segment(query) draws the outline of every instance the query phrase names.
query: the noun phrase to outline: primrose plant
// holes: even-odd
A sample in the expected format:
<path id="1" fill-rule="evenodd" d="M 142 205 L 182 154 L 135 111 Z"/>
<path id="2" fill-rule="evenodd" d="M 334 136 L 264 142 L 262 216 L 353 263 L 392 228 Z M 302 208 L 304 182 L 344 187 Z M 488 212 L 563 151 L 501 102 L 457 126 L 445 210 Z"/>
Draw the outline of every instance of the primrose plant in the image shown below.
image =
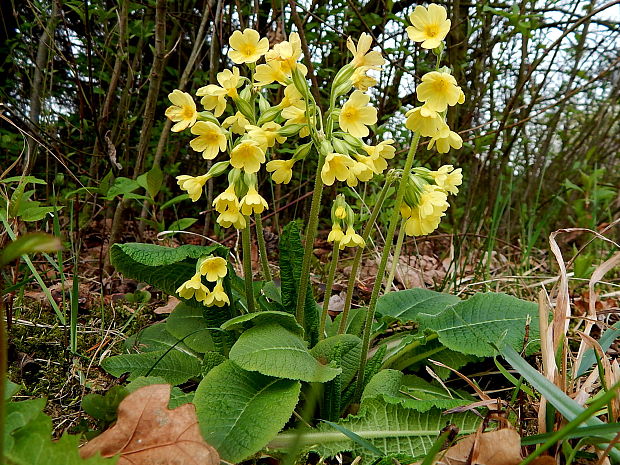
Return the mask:
<path id="1" fill-rule="evenodd" d="M 405 127 L 411 131 L 411 143 L 404 160 L 398 157 L 391 138 L 370 144 L 371 127 L 378 122 L 377 110 L 371 105 L 371 89 L 378 84 L 372 74 L 387 65 L 384 56 L 372 47 L 371 37 L 364 32 L 357 41 L 346 40 L 353 59 L 335 74 L 330 88 L 328 109 L 323 113 L 306 79 L 307 68 L 302 62 L 302 41 L 298 33 L 272 46 L 254 30 L 235 31 L 229 38 L 231 67 L 217 74 L 217 83 L 198 88 L 200 110 L 192 95 L 177 89 L 168 95 L 172 105 L 165 111 L 175 133 L 190 132 L 188 144 L 206 160 L 217 160 L 202 176 L 178 175 L 178 185 L 195 202 L 200 202 L 207 180 L 226 175 L 229 185 L 212 200 L 220 227 L 239 229 L 242 240 L 243 278 L 237 276 L 226 247 L 185 245 L 173 249 L 146 244 L 122 244 L 111 247 L 112 263 L 124 274 L 176 295 L 182 300 L 165 323 L 145 329 L 131 341 L 142 351 L 108 358 L 101 365 L 114 375 L 130 372 L 130 381 L 145 376 L 181 384 L 192 378 L 200 382 L 193 398 L 204 437 L 229 463 L 244 460 L 262 450 L 315 451 L 324 456 L 362 447 L 348 435 L 326 433 L 327 424 L 317 426 L 317 418 L 337 422 L 383 448 L 381 454 L 413 458 L 422 456 L 433 436 L 428 425 L 441 429 L 447 421 L 457 424 L 463 434 L 475 430 L 480 421 L 469 412 L 443 416 L 438 409 L 467 403 L 463 396 L 410 375 L 405 379 L 400 369 L 414 369 L 429 356 L 453 365 L 496 354 L 488 342 L 501 334 L 517 348 L 523 343 L 525 322 L 533 321 L 528 334 L 535 339 L 536 306 L 502 294 L 499 304 L 485 304 L 486 295 L 461 302 L 457 297 L 419 288 L 380 296 L 384 279 L 376 279 L 367 307 L 353 308 L 354 286 L 364 247 L 389 196 L 391 210 L 377 276 L 384 277 L 390 255 L 397 264 L 404 236 L 424 236 L 436 230 L 449 207 L 448 196 L 457 194 L 462 180 L 461 170 L 446 164 L 435 171 L 413 164 L 421 137 L 429 138 L 428 149 L 443 153 L 462 147 L 462 138 L 447 126 L 446 113 L 466 97 L 448 68 L 441 66 L 443 42 L 451 26 L 443 6 L 416 7 L 410 17 L 409 38 L 431 52 L 435 70 L 424 75 L 415 92 L 421 104 L 406 113 Z M 266 252 L 261 215 L 271 208 L 258 187 L 270 183 L 289 184 L 300 161 L 316 160 L 313 195 L 302 244 L 298 221 L 285 226 L 280 237 L 279 283 L 273 279 Z M 331 209 L 331 230 L 327 239 L 333 246 L 322 310 L 315 302 L 309 280 L 311 261 L 325 186 L 338 187 Z M 340 252 L 345 248 L 356 249 L 342 314 L 332 322 L 327 310 Z M 379 177 L 383 185 L 362 229 L 355 229 L 359 215 L 347 199 L 351 188 Z M 256 225 L 262 280 L 254 282 L 251 260 L 251 222 Z M 449 318 L 460 304 L 459 317 L 489 330 L 463 336 Z M 388 323 L 416 322 L 392 338 L 377 338 Z M 394 426 L 399 431 L 386 439 L 376 434 Z M 483 304 L 490 310 L 482 315 L 470 310 Z M 503 320 L 506 306 L 516 307 L 508 320 Z M 312 427 L 308 430 L 279 433 L 287 424 L 289 429 Z M 290 420 L 299 405 L 302 422 Z M 377 456 L 377 448 L 363 452 Z M 382 417 L 387 423 L 375 424 Z"/>

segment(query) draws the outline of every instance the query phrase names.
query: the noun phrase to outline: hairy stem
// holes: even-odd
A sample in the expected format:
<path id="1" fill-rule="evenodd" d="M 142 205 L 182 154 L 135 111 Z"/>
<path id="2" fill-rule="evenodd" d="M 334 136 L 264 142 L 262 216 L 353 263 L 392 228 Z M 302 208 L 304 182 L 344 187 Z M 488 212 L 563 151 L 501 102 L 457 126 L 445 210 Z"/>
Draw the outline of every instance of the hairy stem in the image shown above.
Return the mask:
<path id="1" fill-rule="evenodd" d="M 246 226 L 242 231 L 242 248 L 243 260 L 244 278 L 247 307 L 249 313 L 255 312 L 255 308 L 253 288 L 252 270 L 251 255 L 250 218 L 246 216 Z"/>
<path id="2" fill-rule="evenodd" d="M 412 141 L 405 163 L 397 192 L 397 194 L 386 237 L 386 241 L 377 272 L 378 279 L 376 279 L 373 288 L 369 305 L 366 316 L 363 335 L 363 342 L 357 381 L 355 398 L 360 399 L 364 384 L 364 374 L 367 356 L 370 344 L 370 338 L 377 300 L 382 286 L 382 280 L 380 277 L 384 275 L 396 227 L 399 222 L 400 213 L 400 209 L 404 196 L 407 185 L 407 181 L 410 173 L 420 137 L 420 133 L 414 133 Z"/>
<path id="3" fill-rule="evenodd" d="M 335 240 L 333 248 L 332 254 L 326 285 L 319 329 L 319 340 L 324 339 L 325 327 L 328 314 L 329 305 L 333 284 L 335 274 L 338 262 L 340 246 L 340 242 Z"/>
<path id="4" fill-rule="evenodd" d="M 268 260 L 267 255 L 266 245 L 263 232 L 263 225 L 261 216 L 259 213 L 255 213 L 255 218 L 256 232 L 259 249 L 260 259 L 263 278 L 266 281 L 271 281 L 272 277 L 270 272 Z"/>
<path id="5" fill-rule="evenodd" d="M 318 224 L 318 216 L 320 207 L 323 188 L 323 182 L 321 176 L 321 171 L 324 163 L 325 157 L 323 150 L 319 149 L 319 159 L 316 174 L 308 225 L 306 229 L 304 251 L 297 303 L 296 308 L 296 318 L 299 324 L 305 327 L 305 303 L 310 277 L 310 264 L 312 256 L 314 243 L 316 236 Z"/>
<path id="6" fill-rule="evenodd" d="M 363 247 L 358 247 L 355 254 L 347 287 L 347 291 L 344 306 L 338 331 L 338 334 L 343 334 L 345 330 L 352 301 L 358 269 L 361 263 L 361 259 L 364 249 Z M 387 194 L 387 192 L 392 183 L 392 177 L 386 177 L 384 185 L 375 204 L 368 220 L 362 233 L 362 237 L 367 245 L 370 234 L 373 229 L 376 220 L 380 212 Z"/>
<path id="7" fill-rule="evenodd" d="M 405 231 L 404 225 L 406 220 L 402 218 L 396 245 L 394 251 L 392 260 L 392 264 L 390 268 L 390 272 L 386 283 L 385 288 L 386 293 L 390 292 L 395 275 L 397 267 L 399 263 L 399 259 L 403 243 Z"/>

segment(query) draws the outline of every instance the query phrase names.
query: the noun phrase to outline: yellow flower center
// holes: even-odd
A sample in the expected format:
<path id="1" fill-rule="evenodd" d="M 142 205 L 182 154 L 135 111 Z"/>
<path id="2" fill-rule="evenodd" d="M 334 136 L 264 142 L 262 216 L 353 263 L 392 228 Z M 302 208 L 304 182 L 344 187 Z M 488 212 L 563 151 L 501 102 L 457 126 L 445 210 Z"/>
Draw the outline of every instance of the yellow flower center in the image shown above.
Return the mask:
<path id="1" fill-rule="evenodd" d="M 244 47 L 243 52 L 244 54 L 249 57 L 256 53 L 256 48 L 252 45 L 248 44 Z"/>
<path id="2" fill-rule="evenodd" d="M 349 108 L 342 112 L 343 117 L 350 120 L 355 119 L 357 115 L 357 111 L 355 109 Z"/>
<path id="3" fill-rule="evenodd" d="M 433 38 L 439 35 L 439 29 L 438 25 L 434 24 L 430 25 L 426 25 L 424 29 L 424 32 L 428 38 Z"/>
<path id="4" fill-rule="evenodd" d="M 182 108 L 182 119 L 192 119 L 194 116 L 194 109 L 191 107 L 187 105 L 184 105 Z"/>

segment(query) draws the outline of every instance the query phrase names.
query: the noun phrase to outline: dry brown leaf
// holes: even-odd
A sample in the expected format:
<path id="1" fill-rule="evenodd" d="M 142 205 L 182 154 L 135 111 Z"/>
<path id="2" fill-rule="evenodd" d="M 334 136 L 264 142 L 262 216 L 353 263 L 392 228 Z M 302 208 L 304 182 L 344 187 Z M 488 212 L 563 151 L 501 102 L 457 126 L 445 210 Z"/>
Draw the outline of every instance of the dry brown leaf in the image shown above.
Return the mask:
<path id="1" fill-rule="evenodd" d="M 501 430 L 487 432 L 480 434 L 472 434 L 466 437 L 455 445 L 447 449 L 442 459 L 437 462 L 437 464 L 446 465 L 463 465 L 467 464 L 476 465 L 516 465 L 521 462 L 521 439 L 518 433 L 512 429 L 503 429 Z"/>
<path id="2" fill-rule="evenodd" d="M 203 440 L 199 428 L 193 404 L 185 404 L 173 410 L 168 409 L 171 385 L 160 384 L 142 387 L 129 395 L 120 403 L 118 410 L 118 419 L 116 424 L 94 439 L 90 441 L 79 450 L 82 458 L 88 458 L 100 452 L 103 457 L 110 457 L 120 454 L 119 465 L 218 465 L 220 461 L 217 451 Z"/>
<path id="3" fill-rule="evenodd" d="M 155 314 L 171 314 L 174 309 L 180 302 L 180 300 L 173 296 L 170 296 L 166 304 L 155 308 L 154 311 Z"/>

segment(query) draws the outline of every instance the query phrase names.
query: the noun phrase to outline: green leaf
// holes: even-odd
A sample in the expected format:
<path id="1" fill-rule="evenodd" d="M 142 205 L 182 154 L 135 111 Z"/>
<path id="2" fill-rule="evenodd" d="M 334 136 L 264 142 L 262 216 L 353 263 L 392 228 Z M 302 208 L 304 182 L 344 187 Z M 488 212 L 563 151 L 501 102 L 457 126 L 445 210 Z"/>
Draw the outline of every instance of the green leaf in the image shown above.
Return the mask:
<path id="1" fill-rule="evenodd" d="M 127 351 L 134 353 L 139 352 L 150 352 L 170 349 L 180 351 L 195 357 L 196 355 L 189 347 L 167 331 L 167 326 L 165 322 L 160 322 L 147 327 L 136 334 L 126 339 L 124 345 Z"/>
<path id="2" fill-rule="evenodd" d="M 221 325 L 221 329 L 228 330 L 246 330 L 254 326 L 259 326 L 271 323 L 275 323 L 300 336 L 303 336 L 303 329 L 297 322 L 294 316 L 286 312 L 274 311 L 262 311 L 238 316 L 231 319 Z"/>
<path id="3" fill-rule="evenodd" d="M 160 210 L 162 210 L 181 202 L 189 198 L 189 194 L 182 194 L 180 195 L 175 197 L 169 200 L 160 206 Z"/>
<path id="4" fill-rule="evenodd" d="M 124 195 L 134 191 L 140 187 L 137 181 L 124 177 L 118 177 L 110 187 L 107 192 L 106 197 L 107 200 L 111 200 L 118 196 Z"/>
<path id="5" fill-rule="evenodd" d="M 114 386 L 103 395 L 92 393 L 85 395 L 82 400 L 81 405 L 85 413 L 98 420 L 100 420 L 108 424 L 116 420 L 117 414 L 117 409 L 120 402 L 130 393 L 125 387 L 119 386 Z"/>
<path id="6" fill-rule="evenodd" d="M 280 266 L 281 288 L 282 304 L 286 312 L 294 314 L 296 308 L 304 251 L 301 240 L 299 225 L 296 221 L 292 221 L 285 226 L 281 235 L 279 245 L 280 251 L 279 262 Z M 311 347 L 314 346 L 318 340 L 319 312 L 315 301 L 312 295 L 312 290 L 309 283 L 306 298 L 304 316 L 304 328 Z"/>
<path id="7" fill-rule="evenodd" d="M 456 393 L 449 392 L 441 385 L 430 383 L 414 375 L 405 375 L 397 370 L 382 370 L 373 377 L 365 388 L 362 397 L 362 405 L 370 399 L 377 398 L 391 404 L 399 404 L 405 407 L 424 412 L 428 411 L 433 408 L 447 409 L 471 403 L 474 399 L 463 399 Z"/>
<path id="8" fill-rule="evenodd" d="M 4 266 L 20 256 L 40 252 L 51 252 L 61 250 L 62 246 L 60 239 L 45 233 L 29 233 L 9 243 L 5 248 L 0 251 L 0 267 Z"/>
<path id="9" fill-rule="evenodd" d="M 459 434 L 469 434 L 475 432 L 481 420 L 472 413 L 445 415 L 438 409 L 433 409 L 427 412 L 421 412 L 405 408 L 396 404 L 388 404 L 376 399 L 369 399 L 356 416 L 351 415 L 336 423 L 369 442 L 385 455 L 403 460 L 411 460 L 424 456 L 432 445 L 437 436 L 447 423 L 454 423 L 459 430 Z M 319 428 L 303 433 L 300 439 L 306 450 L 314 451 L 322 457 L 332 457 L 341 452 L 349 451 L 356 455 L 367 457 L 376 457 L 380 454 L 370 452 L 367 447 L 362 446 L 340 431 L 334 431 L 331 426 L 321 424 Z M 275 448 L 289 448 L 297 436 L 297 432 L 280 434 L 269 446 Z"/>
<path id="10" fill-rule="evenodd" d="M 191 349 L 199 353 L 205 353 L 216 349 L 203 314 L 203 309 L 197 306 L 191 306 L 182 302 L 177 305 L 169 316 L 166 321 L 166 330 L 175 337 L 181 340 Z"/>
<path id="11" fill-rule="evenodd" d="M 38 221 L 43 219 L 49 214 L 55 211 L 57 207 L 34 206 L 30 206 L 21 210 L 19 215 L 22 220 L 28 222 Z"/>
<path id="12" fill-rule="evenodd" d="M 571 421 L 584 412 L 584 408 L 568 396 L 550 381 L 523 359 L 512 347 L 505 345 L 501 350 L 501 354 L 510 365 L 542 395 L 546 398 L 549 403 L 561 414 L 568 420 Z M 587 426 L 595 426 L 604 425 L 604 422 L 595 416 L 591 416 L 583 422 Z M 610 455 L 616 462 L 620 460 L 620 452 L 617 448 L 611 448 Z M 611 433 L 600 435 L 607 440 L 615 442 L 616 433 Z"/>
<path id="13" fill-rule="evenodd" d="M 3 400 L 8 400 L 12 397 L 20 390 L 22 386 L 19 384 L 14 383 L 9 380 L 10 379 L 5 379 L 5 388 L 4 395 L 5 399 Z"/>
<path id="14" fill-rule="evenodd" d="M 217 449 L 222 459 L 234 463 L 240 462 L 262 449 L 284 426 L 290 417 L 297 403 L 301 387 L 299 381 L 273 378 L 241 369 L 231 361 L 227 361 L 211 370 L 200 383 L 196 391 L 194 402 L 202 433 L 206 441 Z"/>
<path id="15" fill-rule="evenodd" d="M 196 261 L 200 257 L 211 254 L 216 254 L 225 257 L 228 252 L 226 248 L 219 246 L 206 246 L 184 245 L 177 248 L 171 248 L 150 244 L 129 243 L 125 244 L 113 244 L 111 251 L 111 261 L 115 268 L 125 276 L 151 285 L 158 288 L 171 295 L 175 295 L 178 287 L 194 275 L 195 271 Z"/>
<path id="16" fill-rule="evenodd" d="M 173 385 L 181 384 L 189 379 L 198 375 L 201 371 L 201 366 L 200 362 L 197 358 L 175 350 L 169 351 L 157 351 L 138 354 L 126 354 L 114 356 L 104 359 L 101 365 L 106 371 L 114 376 L 118 377 L 126 373 L 130 373 L 129 379 L 132 380 L 140 376 L 160 376 Z"/>
<path id="17" fill-rule="evenodd" d="M 363 328 L 365 321 L 366 310 L 365 306 L 360 308 L 351 308 L 345 326 L 345 333 L 361 337 Z M 339 326 L 344 314 L 342 311 L 334 320 L 329 327 L 327 331 L 327 336 L 334 336 L 338 334 Z"/>
<path id="18" fill-rule="evenodd" d="M 489 292 L 475 295 L 469 299 L 448 307 L 440 313 L 435 315 L 419 314 L 420 325 L 437 332 L 440 342 L 450 349 L 466 354 L 482 356 L 494 356 L 497 352 L 492 344 L 498 345 L 500 341 L 516 349 L 522 350 L 524 344 L 526 325 L 529 325 L 529 338 L 527 346 L 527 353 L 534 353 L 539 346 L 538 306 L 534 303 L 521 300 L 502 293 L 494 293 Z"/>
<path id="19" fill-rule="evenodd" d="M 326 365 L 332 362 L 336 362 L 337 366 L 342 369 L 341 380 L 343 388 L 347 386 L 352 381 L 356 374 L 359 367 L 361 354 L 362 342 L 359 337 L 349 334 L 342 334 L 327 338 L 321 341 L 309 351 L 321 364 Z"/>
<path id="20" fill-rule="evenodd" d="M 174 409 L 181 405 L 192 402 L 194 394 L 193 392 L 187 393 L 183 392 L 179 387 L 171 387 L 170 398 L 168 405 L 168 409 Z M 125 387 L 128 392 L 131 393 L 145 386 L 157 384 L 168 384 L 164 378 L 157 376 L 150 376 L 148 377 L 139 377 L 129 383 Z"/>
<path id="21" fill-rule="evenodd" d="M 379 315 L 388 316 L 401 323 L 413 321 L 417 321 L 418 314 L 422 313 L 432 315 L 440 313 L 449 306 L 460 302 L 459 298 L 453 295 L 435 292 L 427 289 L 417 288 L 394 292 L 390 292 L 380 297 L 377 301 L 376 311 Z"/>
<path id="22" fill-rule="evenodd" d="M 16 182 L 22 182 L 25 184 L 29 183 L 45 185 L 48 184 L 43 179 L 37 178 L 33 176 L 13 176 L 15 177 L 11 177 L 0 180 L 0 183 L 4 183 L 6 184 Z"/>
<path id="23" fill-rule="evenodd" d="M 167 227 L 168 230 L 173 231 L 180 231 L 185 230 L 190 227 L 198 221 L 196 218 L 183 218 L 175 221 Z"/>
<path id="24" fill-rule="evenodd" d="M 163 180 L 163 173 L 161 169 L 158 165 L 154 165 L 151 170 L 137 177 L 137 181 L 139 185 L 145 189 L 151 198 L 154 198 L 158 193 L 161 187 Z"/>
<path id="25" fill-rule="evenodd" d="M 341 370 L 320 364 L 311 354 L 306 347 L 306 343 L 296 334 L 275 323 L 269 323 L 264 325 L 254 327 L 244 332 L 231 349 L 229 358 L 245 370 L 258 372 L 265 375 L 311 382 L 327 382 L 339 374 Z"/>
<path id="26" fill-rule="evenodd" d="M 600 337 L 599 344 L 604 352 L 606 352 L 614 341 L 620 338 L 620 320 L 604 332 Z M 585 352 L 578 370 L 577 371 L 576 377 L 582 376 L 584 374 L 596 363 L 596 358 L 594 348 L 588 348 Z"/>

